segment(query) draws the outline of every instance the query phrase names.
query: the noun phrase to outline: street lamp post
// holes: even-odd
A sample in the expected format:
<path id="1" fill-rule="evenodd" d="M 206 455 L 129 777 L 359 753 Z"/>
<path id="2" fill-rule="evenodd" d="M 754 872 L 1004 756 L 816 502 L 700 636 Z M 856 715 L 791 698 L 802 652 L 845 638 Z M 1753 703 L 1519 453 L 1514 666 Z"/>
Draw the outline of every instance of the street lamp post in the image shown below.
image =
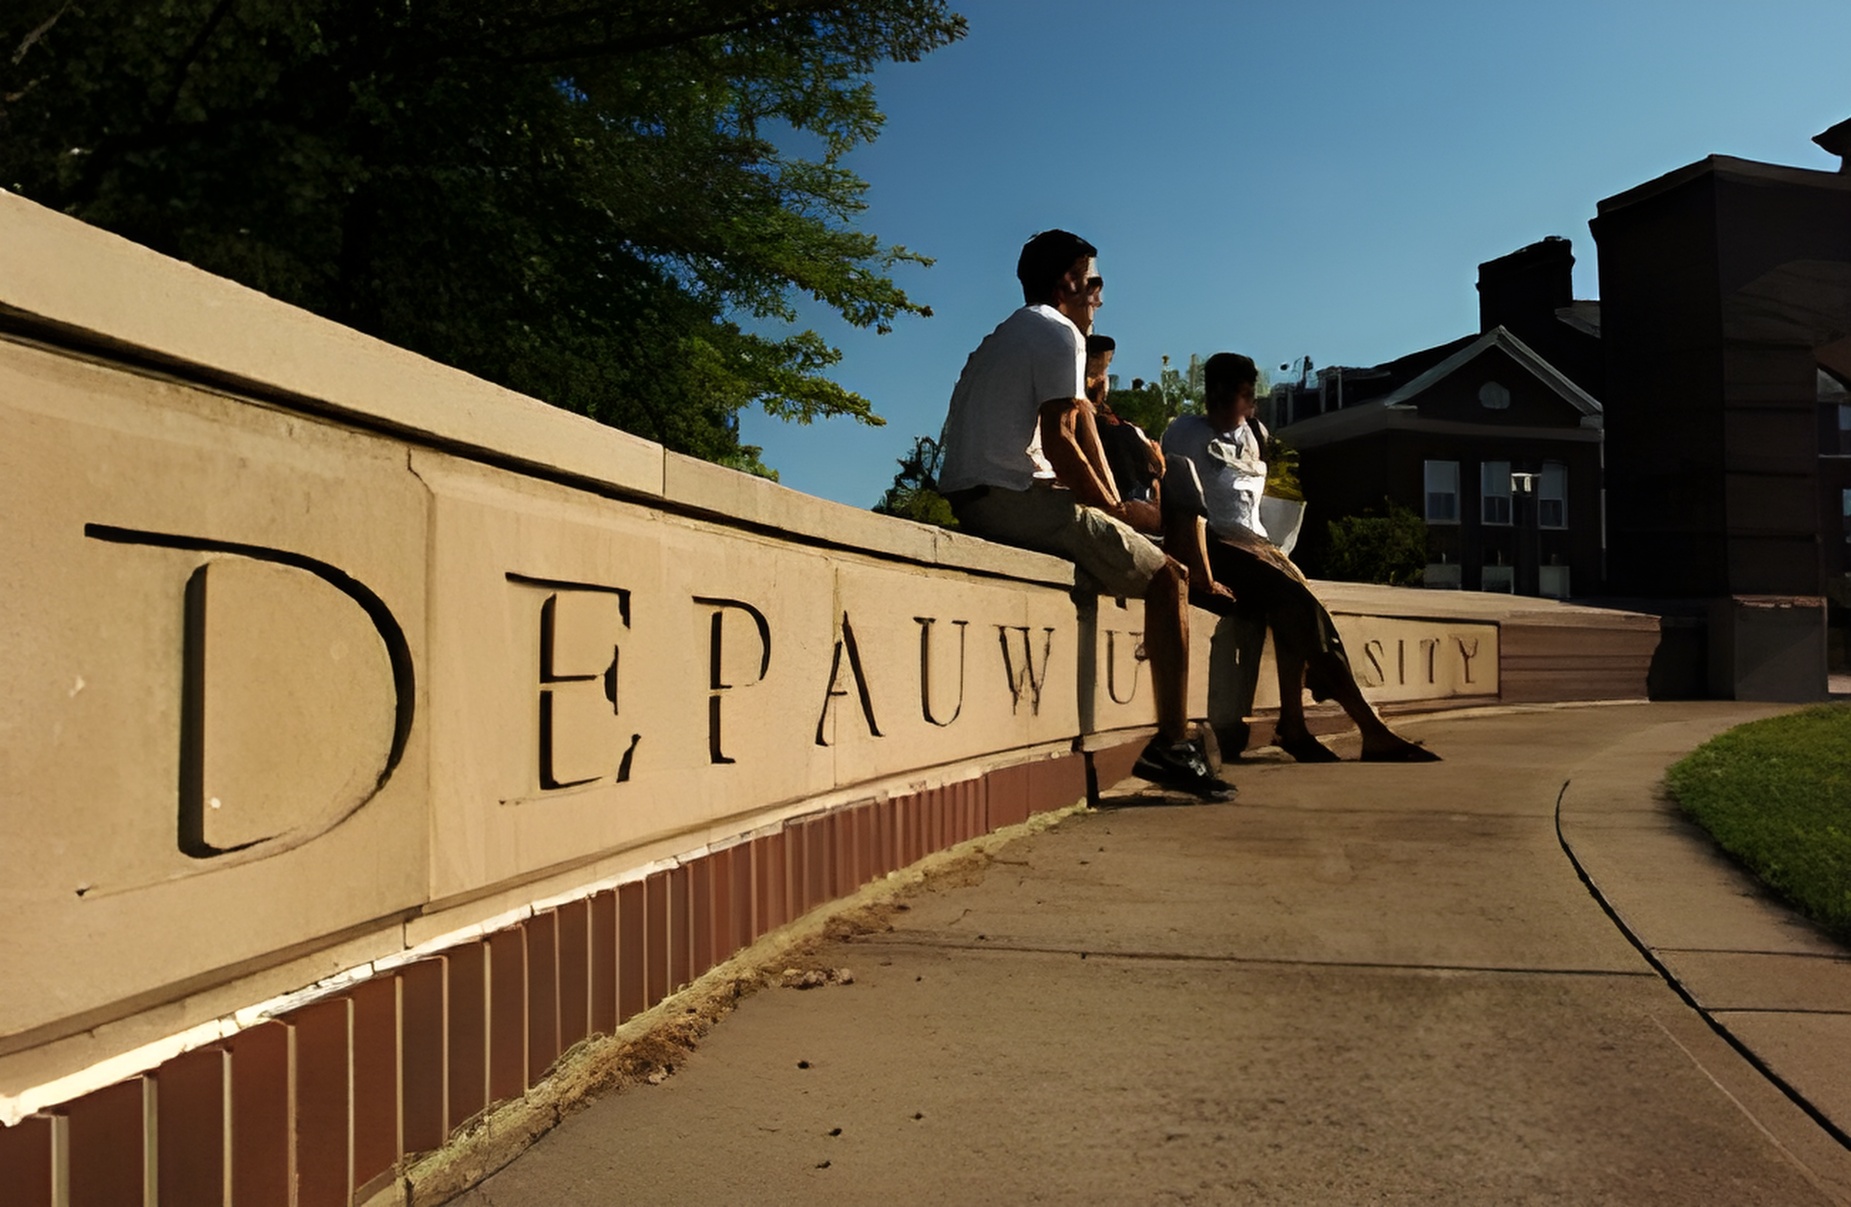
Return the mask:
<path id="1" fill-rule="evenodd" d="M 1511 472 L 1512 517 L 1516 540 L 1516 581 L 1513 585 L 1514 594 L 1540 594 L 1539 569 L 1540 555 L 1535 493 L 1537 474 L 1532 472 Z"/>

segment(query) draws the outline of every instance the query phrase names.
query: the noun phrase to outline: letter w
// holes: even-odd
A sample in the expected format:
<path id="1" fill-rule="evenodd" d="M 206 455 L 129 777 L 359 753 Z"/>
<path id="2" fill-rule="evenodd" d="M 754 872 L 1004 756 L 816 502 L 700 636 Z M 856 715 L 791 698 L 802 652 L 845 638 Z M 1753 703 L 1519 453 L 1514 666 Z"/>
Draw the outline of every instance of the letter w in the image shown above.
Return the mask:
<path id="1" fill-rule="evenodd" d="M 1052 638 L 1055 631 L 1053 627 L 1045 628 L 1039 670 L 1035 666 L 1029 627 L 1025 626 L 1009 626 L 997 625 L 998 633 L 1008 685 L 1012 698 L 1012 713 L 1018 710 L 1024 691 L 1030 694 L 1032 714 L 1038 716 L 1042 690 L 1051 653 Z M 1018 670 L 1010 636 L 1012 632 L 1019 635 L 1021 664 Z"/>

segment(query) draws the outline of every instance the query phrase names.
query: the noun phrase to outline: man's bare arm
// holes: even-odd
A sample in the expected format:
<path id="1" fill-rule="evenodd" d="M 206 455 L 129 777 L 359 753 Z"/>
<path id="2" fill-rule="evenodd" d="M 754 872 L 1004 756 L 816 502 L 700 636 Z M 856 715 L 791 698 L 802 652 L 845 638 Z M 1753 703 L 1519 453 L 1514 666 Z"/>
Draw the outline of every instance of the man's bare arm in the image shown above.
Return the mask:
<path id="1" fill-rule="evenodd" d="M 1079 398 L 1058 398 L 1045 401 L 1039 410 L 1042 450 L 1060 483 L 1075 493 L 1082 502 L 1116 516 L 1122 513 L 1123 505 L 1104 460 L 1090 404 Z"/>

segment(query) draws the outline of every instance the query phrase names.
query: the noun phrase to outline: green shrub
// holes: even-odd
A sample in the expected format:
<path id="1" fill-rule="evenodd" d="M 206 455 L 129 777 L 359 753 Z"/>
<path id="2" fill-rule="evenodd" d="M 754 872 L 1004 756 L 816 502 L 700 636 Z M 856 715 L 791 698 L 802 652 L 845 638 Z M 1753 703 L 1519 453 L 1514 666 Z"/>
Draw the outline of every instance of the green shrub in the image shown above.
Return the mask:
<path id="1" fill-rule="evenodd" d="M 1381 583 L 1395 585 L 1419 585 L 1427 562 L 1427 529 L 1424 520 L 1412 510 L 1385 499 L 1386 515 L 1347 516 L 1328 523 L 1328 545 L 1324 553 L 1322 572 L 1325 577 L 1342 581 Z"/>

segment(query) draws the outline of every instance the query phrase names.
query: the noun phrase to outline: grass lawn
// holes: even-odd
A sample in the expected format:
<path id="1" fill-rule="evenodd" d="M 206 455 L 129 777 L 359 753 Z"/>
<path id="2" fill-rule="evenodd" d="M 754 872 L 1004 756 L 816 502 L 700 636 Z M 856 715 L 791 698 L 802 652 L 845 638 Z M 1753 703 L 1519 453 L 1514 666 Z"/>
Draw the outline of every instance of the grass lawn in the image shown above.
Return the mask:
<path id="1" fill-rule="evenodd" d="M 1711 740 L 1669 770 L 1666 785 L 1682 807 L 1726 849 L 1773 889 L 1842 939 L 1851 940 L 1851 706 L 1831 705 L 1749 723 Z"/>

